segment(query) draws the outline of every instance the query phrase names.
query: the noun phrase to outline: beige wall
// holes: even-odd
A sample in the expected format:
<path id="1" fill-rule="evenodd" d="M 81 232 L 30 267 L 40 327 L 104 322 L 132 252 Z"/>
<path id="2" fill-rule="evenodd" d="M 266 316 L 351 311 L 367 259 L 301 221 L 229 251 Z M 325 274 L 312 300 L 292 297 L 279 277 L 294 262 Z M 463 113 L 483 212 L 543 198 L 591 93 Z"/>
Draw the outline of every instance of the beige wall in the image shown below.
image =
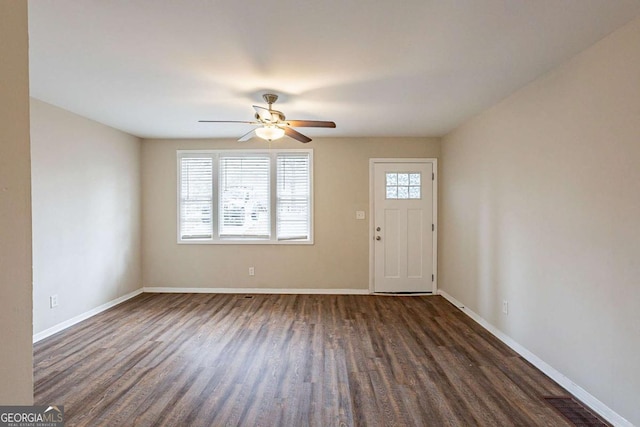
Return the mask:
<path id="1" fill-rule="evenodd" d="M 557 69 L 534 82 L 448 135 L 442 142 L 440 287 L 631 422 L 640 426 L 640 190 L 640 19 L 634 21 Z M 501 301 L 509 300 L 509 316 L 501 314 Z"/>
<path id="2" fill-rule="evenodd" d="M 140 154 L 141 142 L 138 138 L 32 98 L 31 109 L 33 235 L 33 311 L 34 333 L 38 333 L 127 294 L 141 287 L 140 222 L 141 218 L 140 169 Z M 58 294 L 59 306 L 50 309 L 49 296 Z"/>
<path id="3" fill-rule="evenodd" d="M 143 280 L 146 287 L 250 288 L 331 289 L 368 289 L 368 273 L 369 157 L 439 157 L 439 143 L 437 139 L 416 138 L 328 139 L 315 140 L 305 145 L 292 141 L 282 140 L 272 144 L 274 148 L 312 148 L 314 152 L 314 245 L 177 245 L 176 240 L 176 149 L 264 148 L 266 143 L 253 141 L 242 145 L 230 140 L 144 140 L 143 145 Z M 355 219 L 355 210 L 367 211 L 366 221 Z M 248 277 L 249 266 L 255 266 L 255 277 Z"/>
<path id="4" fill-rule="evenodd" d="M 27 1 L 0 0 L 0 242 L 0 405 L 16 404 L 29 405 L 33 400 L 32 352 L 31 340 L 32 328 L 31 312 L 32 302 L 30 176 L 28 46 Z"/>

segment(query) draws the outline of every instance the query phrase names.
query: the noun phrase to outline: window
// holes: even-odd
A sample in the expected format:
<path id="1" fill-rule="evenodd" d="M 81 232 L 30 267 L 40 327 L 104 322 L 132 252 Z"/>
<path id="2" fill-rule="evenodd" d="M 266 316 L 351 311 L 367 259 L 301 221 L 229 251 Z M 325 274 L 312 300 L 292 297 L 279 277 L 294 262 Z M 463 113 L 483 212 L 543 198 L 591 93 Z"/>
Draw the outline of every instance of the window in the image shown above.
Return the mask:
<path id="1" fill-rule="evenodd" d="M 222 155 L 219 159 L 219 237 L 269 238 L 270 234 L 269 196 L 270 158 L 266 156 L 254 156 Z"/>
<path id="2" fill-rule="evenodd" d="M 386 199 L 421 199 L 421 173 L 386 173 Z"/>
<path id="3" fill-rule="evenodd" d="M 194 157 L 182 158 L 180 164 L 180 202 L 181 236 L 185 239 L 200 239 L 212 237 L 212 179 L 213 175 L 212 162 L 212 158 Z"/>
<path id="4" fill-rule="evenodd" d="M 310 190 L 309 157 L 296 154 L 283 153 L 277 157 L 277 232 L 279 239 L 286 240 L 306 239 L 310 234 L 308 219 L 310 215 Z"/>
<path id="5" fill-rule="evenodd" d="M 312 243 L 312 150 L 242 150 L 224 151 L 220 150 L 192 151 L 182 150 L 177 152 L 178 162 L 178 243 Z"/>

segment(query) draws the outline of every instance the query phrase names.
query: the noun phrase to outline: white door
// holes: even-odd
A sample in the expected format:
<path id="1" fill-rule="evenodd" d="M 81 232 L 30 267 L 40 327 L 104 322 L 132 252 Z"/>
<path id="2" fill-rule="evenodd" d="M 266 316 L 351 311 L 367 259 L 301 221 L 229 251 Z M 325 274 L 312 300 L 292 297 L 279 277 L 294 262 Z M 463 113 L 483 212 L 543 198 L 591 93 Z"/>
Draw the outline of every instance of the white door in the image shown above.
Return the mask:
<path id="1" fill-rule="evenodd" d="M 373 260 L 374 268 L 373 287 L 375 292 L 434 292 L 435 257 L 434 250 L 434 165 L 434 161 L 422 161 L 384 162 L 373 160 L 373 216 L 374 238 Z"/>

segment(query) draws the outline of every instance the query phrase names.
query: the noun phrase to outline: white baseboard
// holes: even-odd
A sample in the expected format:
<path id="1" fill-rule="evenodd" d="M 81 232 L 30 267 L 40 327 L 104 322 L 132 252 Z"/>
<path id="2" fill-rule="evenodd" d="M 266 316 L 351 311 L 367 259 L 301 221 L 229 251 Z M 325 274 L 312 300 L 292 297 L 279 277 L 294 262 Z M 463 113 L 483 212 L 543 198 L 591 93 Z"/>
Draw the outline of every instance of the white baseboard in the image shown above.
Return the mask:
<path id="1" fill-rule="evenodd" d="M 144 289 L 139 289 L 130 293 L 115 299 L 86 312 L 67 320 L 45 330 L 33 335 L 33 343 L 35 343 L 65 329 L 117 305 L 142 293 Z"/>
<path id="2" fill-rule="evenodd" d="M 476 322 L 544 373 L 570 392 L 579 400 L 588 406 L 610 423 L 618 427 L 632 427 L 634 425 L 561 373 L 507 335 L 456 299 L 441 289 L 437 292 Z"/>
<path id="3" fill-rule="evenodd" d="M 340 295 L 366 295 L 370 294 L 368 289 L 301 289 L 279 288 L 190 288 L 168 287 L 144 287 L 142 292 L 149 293 L 217 293 L 226 294 L 230 293 L 237 294 L 317 294 Z"/>

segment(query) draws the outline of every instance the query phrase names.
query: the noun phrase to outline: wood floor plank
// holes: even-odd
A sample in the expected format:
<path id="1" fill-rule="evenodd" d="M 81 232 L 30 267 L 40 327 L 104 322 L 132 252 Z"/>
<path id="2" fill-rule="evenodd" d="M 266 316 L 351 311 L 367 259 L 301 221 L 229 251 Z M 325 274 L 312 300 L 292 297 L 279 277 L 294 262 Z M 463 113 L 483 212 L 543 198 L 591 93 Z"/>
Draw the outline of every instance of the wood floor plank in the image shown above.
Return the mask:
<path id="1" fill-rule="evenodd" d="M 541 399 L 545 395 L 566 396 L 567 392 L 442 298 L 437 296 L 275 295 L 188 294 L 143 294 L 34 345 L 35 404 L 65 404 L 66 426 L 208 426 L 229 425 L 252 426 L 424 426 L 567 425 L 566 421 Z"/>

